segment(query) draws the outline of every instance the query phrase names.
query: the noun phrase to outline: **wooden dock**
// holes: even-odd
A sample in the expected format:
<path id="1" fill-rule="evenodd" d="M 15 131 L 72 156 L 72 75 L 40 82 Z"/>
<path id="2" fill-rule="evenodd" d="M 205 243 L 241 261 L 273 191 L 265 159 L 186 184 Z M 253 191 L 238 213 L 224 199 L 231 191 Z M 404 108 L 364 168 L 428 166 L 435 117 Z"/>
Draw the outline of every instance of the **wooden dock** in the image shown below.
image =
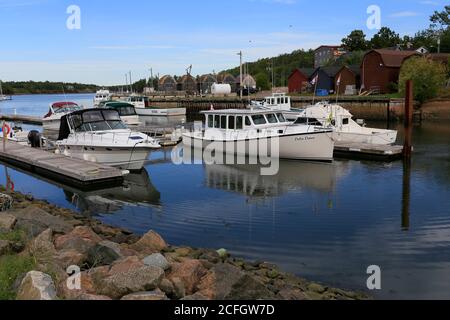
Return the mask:
<path id="1" fill-rule="evenodd" d="M 334 154 L 335 158 L 340 158 L 361 159 L 379 161 L 394 161 L 402 158 L 403 152 L 403 146 L 395 145 L 378 145 L 358 143 L 347 143 L 337 142 L 335 145 L 335 150 Z"/>
<path id="2" fill-rule="evenodd" d="M 0 121 L 4 121 L 3 120 L 11 122 L 16 122 L 25 124 L 36 125 L 43 125 L 43 122 L 41 118 L 36 116 L 16 115 L 0 115 Z"/>
<path id="3" fill-rule="evenodd" d="M 63 155 L 59 155 L 40 149 L 35 149 L 10 141 L 6 142 L 6 148 L 4 152 L 3 147 L 3 142 L 0 138 L 0 161 L 4 162 L 33 173 L 39 174 L 56 181 L 82 188 L 87 187 L 103 185 L 122 184 L 124 177 L 124 171 L 112 167 L 104 166 L 103 165 L 82 160 L 70 158 Z"/>

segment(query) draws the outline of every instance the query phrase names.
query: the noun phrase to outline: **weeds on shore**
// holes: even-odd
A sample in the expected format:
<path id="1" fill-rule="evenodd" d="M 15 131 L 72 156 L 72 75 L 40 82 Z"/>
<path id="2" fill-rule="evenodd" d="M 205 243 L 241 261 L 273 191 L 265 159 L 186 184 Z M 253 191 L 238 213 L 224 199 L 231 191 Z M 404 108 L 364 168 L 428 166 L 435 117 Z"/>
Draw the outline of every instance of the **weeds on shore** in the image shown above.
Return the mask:
<path id="1" fill-rule="evenodd" d="M 35 265 L 35 260 L 31 256 L 11 255 L 7 255 L 0 258 L 0 300 L 14 300 L 16 297 L 16 293 L 13 286 L 18 277 L 25 274 L 34 269 Z"/>

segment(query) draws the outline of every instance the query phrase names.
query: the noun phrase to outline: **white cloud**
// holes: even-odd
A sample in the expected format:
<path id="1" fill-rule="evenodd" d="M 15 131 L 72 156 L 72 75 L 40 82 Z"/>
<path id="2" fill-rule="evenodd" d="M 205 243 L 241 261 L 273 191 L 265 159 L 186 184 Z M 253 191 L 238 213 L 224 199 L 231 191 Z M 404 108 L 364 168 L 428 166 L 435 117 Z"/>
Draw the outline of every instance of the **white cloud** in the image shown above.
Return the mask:
<path id="1" fill-rule="evenodd" d="M 419 15 L 419 13 L 412 11 L 403 11 L 395 13 L 394 13 L 390 15 L 390 17 L 395 18 L 410 17 L 414 17 Z"/>

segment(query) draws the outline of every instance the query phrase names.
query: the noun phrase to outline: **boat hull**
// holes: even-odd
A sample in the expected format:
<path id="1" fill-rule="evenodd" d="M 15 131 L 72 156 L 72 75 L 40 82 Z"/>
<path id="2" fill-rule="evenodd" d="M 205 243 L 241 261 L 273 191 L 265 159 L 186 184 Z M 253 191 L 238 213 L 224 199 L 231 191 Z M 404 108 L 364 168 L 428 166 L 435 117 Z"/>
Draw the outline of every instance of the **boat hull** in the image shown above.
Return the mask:
<path id="1" fill-rule="evenodd" d="M 47 131 L 48 130 L 54 131 L 58 131 L 60 127 L 61 118 L 56 119 L 56 118 L 54 119 L 48 119 L 50 120 L 44 119 L 43 122 L 43 129 Z"/>
<path id="2" fill-rule="evenodd" d="M 136 113 L 140 116 L 157 116 L 161 117 L 176 116 L 182 116 L 186 115 L 186 109 L 184 108 L 163 109 L 145 108 L 137 108 L 136 106 Z"/>
<path id="3" fill-rule="evenodd" d="M 194 147 L 202 146 L 203 149 L 210 148 L 214 142 L 214 151 L 228 154 L 233 153 L 240 156 L 245 156 L 256 157 L 260 156 L 258 149 L 254 148 L 255 144 L 267 144 L 269 153 L 262 152 L 262 156 L 272 153 L 270 139 L 278 139 L 279 147 L 279 159 L 329 162 L 333 161 L 334 146 L 334 142 L 330 136 L 330 132 L 316 132 L 318 133 L 297 134 L 287 135 L 270 138 L 259 138 L 243 140 L 217 141 L 206 140 L 193 134 L 187 134 L 183 135 L 183 144 L 188 147 Z M 271 157 L 277 157 L 274 153 Z M 245 150 L 243 147 L 245 144 Z"/>
<path id="4" fill-rule="evenodd" d="M 337 131 L 333 132 L 333 138 L 335 142 L 346 143 L 357 143 L 379 145 L 391 145 L 395 143 L 397 139 L 397 132 L 393 131 L 385 130 L 384 132 L 362 133 L 350 133 Z"/>
<path id="5" fill-rule="evenodd" d="M 123 170 L 136 171 L 142 170 L 151 153 L 152 149 L 148 148 L 130 148 L 122 147 L 124 148 L 94 147 L 87 147 L 76 145 L 60 145 L 58 148 L 59 153 L 64 155 L 70 157 L 92 162 L 104 164 L 105 165 L 119 168 Z"/>

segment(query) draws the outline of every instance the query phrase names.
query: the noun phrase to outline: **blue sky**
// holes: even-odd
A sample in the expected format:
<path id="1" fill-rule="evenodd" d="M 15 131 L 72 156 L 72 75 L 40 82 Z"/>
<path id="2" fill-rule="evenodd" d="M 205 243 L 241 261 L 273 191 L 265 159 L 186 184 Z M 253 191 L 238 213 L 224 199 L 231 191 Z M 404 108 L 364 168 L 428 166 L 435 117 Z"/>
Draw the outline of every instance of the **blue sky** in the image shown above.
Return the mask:
<path id="1" fill-rule="evenodd" d="M 339 44 L 341 39 L 353 29 L 363 29 L 369 37 L 375 32 L 366 28 L 368 6 L 374 4 L 381 8 L 383 26 L 391 27 L 401 34 L 413 34 L 429 25 L 429 16 L 436 10 L 442 10 L 447 1 L 438 0 L 357 0 L 339 1 L 277 0 L 167 0 L 163 1 L 143 0 L 111 1 L 99 0 L 0 0 L 0 21 L 1 33 L 0 58 L 0 80 L 29 80 L 72 81 L 108 85 L 125 83 L 125 73 L 131 70 L 134 80 L 148 76 L 150 67 L 159 74 L 183 74 L 188 66 L 193 64 L 193 74 L 201 74 L 236 66 L 239 62 L 237 52 L 243 49 L 245 61 L 250 61 L 292 51 L 301 48 L 314 48 L 321 44 Z M 81 30 L 70 30 L 66 29 L 67 9 L 71 5 L 78 5 L 81 10 Z"/>

